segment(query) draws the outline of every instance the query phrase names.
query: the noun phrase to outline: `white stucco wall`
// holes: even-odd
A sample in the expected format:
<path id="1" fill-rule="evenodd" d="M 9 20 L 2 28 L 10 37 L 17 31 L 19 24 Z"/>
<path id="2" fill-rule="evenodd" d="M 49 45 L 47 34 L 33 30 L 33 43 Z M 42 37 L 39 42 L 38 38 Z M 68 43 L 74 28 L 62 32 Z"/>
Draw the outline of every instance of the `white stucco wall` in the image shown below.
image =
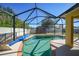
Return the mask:
<path id="1" fill-rule="evenodd" d="M 9 33 L 13 32 L 13 28 L 7 27 L 0 27 L 0 33 Z M 17 32 L 17 37 L 19 35 L 23 35 L 23 28 L 17 28 L 16 27 L 15 32 Z M 29 33 L 30 31 L 30 29 L 25 29 L 25 33 Z"/>

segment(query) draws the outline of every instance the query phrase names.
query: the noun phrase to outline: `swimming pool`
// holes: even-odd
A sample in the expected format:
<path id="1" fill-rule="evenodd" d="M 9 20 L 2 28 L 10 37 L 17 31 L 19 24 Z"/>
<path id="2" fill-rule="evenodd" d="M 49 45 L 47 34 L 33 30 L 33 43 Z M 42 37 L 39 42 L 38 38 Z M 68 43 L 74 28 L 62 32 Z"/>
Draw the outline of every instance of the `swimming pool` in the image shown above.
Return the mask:
<path id="1" fill-rule="evenodd" d="M 50 44 L 50 40 L 52 40 L 56 39 L 54 40 L 59 39 L 63 39 L 63 37 L 61 36 L 49 36 L 45 35 L 47 36 L 35 36 L 31 38 L 27 41 L 25 41 L 23 46 L 22 53 L 23 56 L 51 56 L 51 51 Z"/>

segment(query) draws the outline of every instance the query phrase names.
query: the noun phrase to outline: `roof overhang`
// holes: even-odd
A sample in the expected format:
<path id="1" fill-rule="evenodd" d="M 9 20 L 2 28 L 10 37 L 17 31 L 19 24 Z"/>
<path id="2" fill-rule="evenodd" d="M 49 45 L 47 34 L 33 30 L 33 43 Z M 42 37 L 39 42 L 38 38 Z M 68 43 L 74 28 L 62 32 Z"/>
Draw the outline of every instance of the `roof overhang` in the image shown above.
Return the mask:
<path id="1" fill-rule="evenodd" d="M 73 10 L 62 16 L 62 17 L 66 17 L 68 15 L 69 16 L 73 16 L 75 18 L 79 18 L 79 7 L 77 8 L 76 8 Z"/>
<path id="2" fill-rule="evenodd" d="M 72 14 L 73 12 L 77 12 L 75 11 L 79 12 L 79 4 L 78 3 L 76 4 L 66 11 L 57 17 L 65 18 L 67 16 L 65 15 Z M 75 15 L 74 14 L 75 18 L 79 18 L 79 15 Z"/>

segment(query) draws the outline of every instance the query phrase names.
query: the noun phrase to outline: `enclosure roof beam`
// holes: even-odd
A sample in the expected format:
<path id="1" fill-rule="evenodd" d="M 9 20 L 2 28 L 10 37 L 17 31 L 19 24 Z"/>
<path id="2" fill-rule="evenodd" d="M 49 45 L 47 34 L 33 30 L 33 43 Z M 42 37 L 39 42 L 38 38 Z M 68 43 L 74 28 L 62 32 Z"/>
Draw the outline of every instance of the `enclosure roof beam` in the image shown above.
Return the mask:
<path id="1" fill-rule="evenodd" d="M 47 17 L 45 16 L 36 16 L 30 19 L 33 19 L 28 23 L 30 24 L 35 18 L 42 17 Z"/>
<path id="2" fill-rule="evenodd" d="M 36 8 L 32 8 L 30 9 L 29 9 L 23 12 L 19 13 L 13 16 L 18 16 L 25 13 L 30 11 Z"/>
<path id="3" fill-rule="evenodd" d="M 57 16 L 50 14 L 52 13 L 49 13 L 46 11 L 42 9 L 38 8 L 35 8 L 45 13 L 45 14 L 49 14 L 47 15 L 51 16 L 55 18 Z"/>
<path id="4" fill-rule="evenodd" d="M 34 19 L 39 17 L 55 18 L 50 16 L 48 17 L 48 16 L 36 16 L 31 18 L 27 20 L 31 20 L 29 23 L 32 22 L 33 20 L 30 19 Z M 56 18 L 56 17 L 55 17 Z"/>
<path id="5" fill-rule="evenodd" d="M 38 17 L 36 16 L 28 20 L 32 20 L 27 24 L 29 24 L 36 18 Z"/>
<path id="6" fill-rule="evenodd" d="M 42 17 L 47 17 L 45 16 L 39 16 L 35 18 Z M 41 20 L 41 21 L 36 24 L 38 24 L 43 21 L 45 20 Z M 29 22 L 30 24 L 33 20 L 30 22 Z"/>
<path id="7" fill-rule="evenodd" d="M 25 21 L 24 19 L 24 22 L 28 21 L 28 19 L 32 14 L 35 10 L 34 8 L 31 13 L 30 13 L 26 19 Z"/>
<path id="8" fill-rule="evenodd" d="M 54 18 L 55 17 L 48 16 L 50 17 L 46 16 L 36 16 L 34 17 L 33 17 L 27 20 L 28 21 L 35 18 L 42 17 Z"/>

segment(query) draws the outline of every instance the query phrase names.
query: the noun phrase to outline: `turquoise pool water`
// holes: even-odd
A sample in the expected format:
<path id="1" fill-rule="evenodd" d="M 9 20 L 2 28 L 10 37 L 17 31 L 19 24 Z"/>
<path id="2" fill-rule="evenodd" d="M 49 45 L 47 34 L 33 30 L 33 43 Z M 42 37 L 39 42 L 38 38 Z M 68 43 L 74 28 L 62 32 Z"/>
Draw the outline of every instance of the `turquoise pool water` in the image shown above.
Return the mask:
<path id="1" fill-rule="evenodd" d="M 51 51 L 50 44 L 50 40 L 63 39 L 63 37 L 61 36 L 35 36 L 29 39 L 29 40 L 24 42 L 24 44 L 22 52 L 23 56 L 51 56 Z"/>

